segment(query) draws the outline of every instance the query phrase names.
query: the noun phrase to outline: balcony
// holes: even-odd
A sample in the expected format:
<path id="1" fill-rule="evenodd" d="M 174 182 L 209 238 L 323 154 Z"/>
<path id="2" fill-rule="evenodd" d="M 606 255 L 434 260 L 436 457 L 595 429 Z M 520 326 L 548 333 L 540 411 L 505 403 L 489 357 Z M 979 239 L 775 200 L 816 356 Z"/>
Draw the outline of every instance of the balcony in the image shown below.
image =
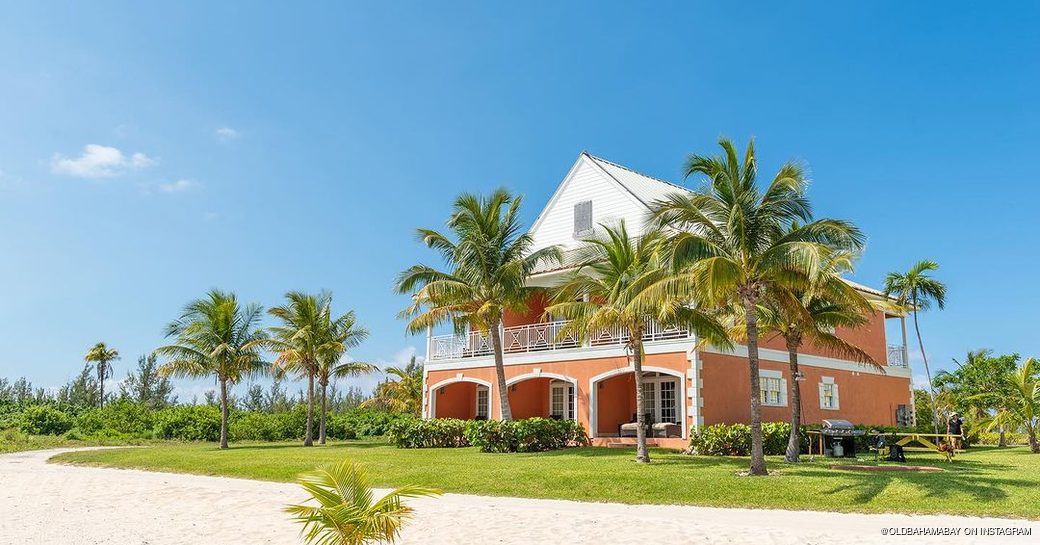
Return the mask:
<path id="1" fill-rule="evenodd" d="M 888 345 L 887 350 L 887 365 L 891 367 L 900 367 L 904 368 L 908 367 L 908 360 L 906 347 L 902 345 Z"/>
<path id="2" fill-rule="evenodd" d="M 606 329 L 580 340 L 569 334 L 560 334 L 567 321 L 556 321 L 501 328 L 504 355 L 512 354 L 575 349 L 581 347 L 623 347 L 627 345 L 629 337 L 627 332 L 619 328 Z M 429 361 L 440 361 L 491 356 L 493 352 L 490 336 L 476 330 L 461 334 L 441 335 L 430 337 L 428 349 Z M 643 337 L 644 342 L 685 339 L 691 337 L 689 330 L 683 327 L 663 327 L 652 321 L 647 321 Z"/>

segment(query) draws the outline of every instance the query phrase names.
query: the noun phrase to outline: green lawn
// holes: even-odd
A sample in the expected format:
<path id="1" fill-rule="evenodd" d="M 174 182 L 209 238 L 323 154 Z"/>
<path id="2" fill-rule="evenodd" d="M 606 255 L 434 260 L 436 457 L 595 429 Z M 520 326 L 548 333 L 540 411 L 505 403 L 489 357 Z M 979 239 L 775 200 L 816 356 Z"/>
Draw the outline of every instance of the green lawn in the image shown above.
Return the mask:
<path id="1" fill-rule="evenodd" d="M 819 461 L 792 466 L 771 458 L 769 477 L 751 478 L 737 475 L 748 465 L 744 458 L 690 457 L 666 450 L 653 450 L 654 463 L 648 466 L 634 464 L 632 449 L 583 448 L 535 454 L 483 454 L 472 448 L 400 450 L 376 441 L 352 441 L 305 449 L 294 443 L 238 445 L 223 453 L 210 444 L 186 444 L 148 448 L 66 453 L 53 459 L 58 462 L 230 476 L 277 481 L 291 481 L 296 474 L 324 463 L 349 458 L 365 464 L 376 486 L 413 484 L 438 487 L 450 492 L 591 501 L 873 512 L 942 513 L 1040 519 L 1040 455 L 1032 455 L 1024 448 L 976 448 L 948 464 L 933 455 L 913 453 L 910 463 L 934 465 L 948 469 L 941 473 L 888 473 L 836 471 Z"/>

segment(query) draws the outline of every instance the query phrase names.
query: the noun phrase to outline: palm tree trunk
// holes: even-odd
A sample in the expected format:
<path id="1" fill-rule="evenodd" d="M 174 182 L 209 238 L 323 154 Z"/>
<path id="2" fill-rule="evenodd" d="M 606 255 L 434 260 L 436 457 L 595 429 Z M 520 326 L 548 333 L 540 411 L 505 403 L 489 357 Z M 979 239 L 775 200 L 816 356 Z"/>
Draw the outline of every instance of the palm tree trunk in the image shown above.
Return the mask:
<path id="1" fill-rule="evenodd" d="M 99 397 L 98 404 L 99 408 L 103 408 L 104 400 L 104 384 L 105 370 L 103 361 L 98 361 L 97 366 L 98 375 L 99 383 Z"/>
<path id="2" fill-rule="evenodd" d="M 927 390 L 929 394 L 933 419 L 933 427 L 935 435 L 939 433 L 938 416 L 935 395 L 933 388 L 931 374 L 920 331 L 917 312 L 916 309 L 913 313 L 915 330 L 919 345 L 926 373 L 926 377 L 928 381 Z M 916 308 L 917 303 L 915 299 L 914 304 Z"/>
<path id="3" fill-rule="evenodd" d="M 999 426 L 999 436 L 998 447 L 1002 448 L 1007 446 L 1006 436 L 1006 432 L 1004 426 Z"/>
<path id="4" fill-rule="evenodd" d="M 228 422 L 229 416 L 227 380 L 223 378 L 220 379 L 221 395 L 221 421 L 220 440 L 219 449 L 228 449 Z"/>
<path id="5" fill-rule="evenodd" d="M 642 341 L 642 332 L 637 330 L 629 333 L 632 344 L 631 360 L 634 374 L 637 430 L 637 443 L 636 462 L 641 463 L 650 463 L 650 459 L 647 446 L 645 412 L 644 405 L 644 387 L 642 373 L 643 350 Z"/>
<path id="6" fill-rule="evenodd" d="M 1038 440 L 1035 430 L 1030 429 L 1028 435 L 1028 439 L 1031 452 L 1035 454 L 1040 454 L 1040 443 Z"/>
<path id="7" fill-rule="evenodd" d="M 319 445 L 326 445 L 326 425 L 327 403 L 327 381 L 321 381 L 319 385 L 320 389 L 320 410 L 319 433 Z"/>
<path id="8" fill-rule="evenodd" d="M 307 410 L 306 429 L 305 431 L 304 446 L 307 447 L 313 446 L 313 432 L 314 410 L 314 376 L 313 372 L 308 373 Z"/>
<path id="9" fill-rule="evenodd" d="M 798 378 L 799 367 L 798 356 L 798 344 L 792 340 L 788 340 L 787 345 L 789 356 L 789 360 L 791 375 L 791 389 L 792 395 L 791 402 L 792 408 L 791 427 L 788 444 L 785 456 L 785 461 L 792 463 L 799 463 L 800 445 L 801 408 L 800 385 Z"/>
<path id="10" fill-rule="evenodd" d="M 751 425 L 751 465 L 749 469 L 749 474 L 754 476 L 767 475 L 765 460 L 761 420 L 761 412 L 758 341 L 757 314 L 756 303 L 754 295 L 749 294 L 742 297 L 745 309 L 745 315 L 750 381 Z"/>
<path id="11" fill-rule="evenodd" d="M 501 413 L 501 421 L 507 421 L 512 420 L 511 408 L 510 406 L 504 368 L 504 360 L 501 333 L 501 320 L 490 328 L 489 334 L 491 338 L 495 364 Z"/>

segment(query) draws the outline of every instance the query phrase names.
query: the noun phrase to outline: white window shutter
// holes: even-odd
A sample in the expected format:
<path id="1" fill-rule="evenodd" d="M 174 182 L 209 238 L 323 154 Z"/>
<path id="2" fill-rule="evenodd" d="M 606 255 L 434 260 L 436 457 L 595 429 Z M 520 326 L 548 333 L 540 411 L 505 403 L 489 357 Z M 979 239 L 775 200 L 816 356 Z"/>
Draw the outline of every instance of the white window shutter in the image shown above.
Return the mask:
<path id="1" fill-rule="evenodd" d="M 837 384 L 833 384 L 832 387 L 834 404 L 833 408 L 837 410 L 840 407 L 839 388 Z"/>

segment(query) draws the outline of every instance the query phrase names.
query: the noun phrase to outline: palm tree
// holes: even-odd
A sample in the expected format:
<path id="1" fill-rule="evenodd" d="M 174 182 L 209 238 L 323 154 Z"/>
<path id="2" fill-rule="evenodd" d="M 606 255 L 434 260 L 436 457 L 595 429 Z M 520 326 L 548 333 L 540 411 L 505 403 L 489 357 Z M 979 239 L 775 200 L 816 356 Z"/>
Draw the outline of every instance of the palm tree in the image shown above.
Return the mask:
<path id="1" fill-rule="evenodd" d="M 1018 366 L 1019 358 L 1017 354 L 996 356 L 988 348 L 969 351 L 963 361 L 953 360 L 957 368 L 950 371 L 943 370 L 937 373 L 933 380 L 933 386 L 941 392 L 950 392 L 956 401 L 955 409 L 967 415 L 976 422 L 988 420 L 992 413 L 1002 411 L 1009 395 L 1009 379 Z M 1000 426 L 998 447 L 1006 447 L 1006 429 Z"/>
<path id="2" fill-rule="evenodd" d="M 988 431 L 995 428 L 1008 429 L 1024 429 L 1028 437 L 1031 453 L 1040 454 L 1040 443 L 1037 436 L 1040 429 L 1040 378 L 1038 374 L 1037 362 L 1035 358 L 1028 358 L 1021 366 L 1007 377 L 1008 390 L 1004 405 L 993 418 L 989 424 Z"/>
<path id="3" fill-rule="evenodd" d="M 307 379 L 307 414 L 304 446 L 313 446 L 313 434 L 315 383 L 318 374 L 319 360 L 328 349 L 331 307 L 331 294 L 325 292 L 315 295 L 290 290 L 285 296 L 287 304 L 269 309 L 268 313 L 282 321 L 282 325 L 269 327 L 270 336 L 265 340 L 266 345 L 279 354 L 274 363 L 280 373 L 292 373 Z"/>
<path id="4" fill-rule="evenodd" d="M 180 318 L 170 323 L 166 329 L 166 337 L 176 337 L 175 344 L 158 347 L 153 353 L 169 359 L 159 369 L 164 376 L 200 377 L 213 375 L 220 384 L 221 422 L 220 449 L 228 449 L 228 418 L 229 410 L 228 387 L 248 377 L 263 374 L 268 367 L 260 352 L 265 337 L 258 325 L 263 310 L 261 306 L 253 304 L 242 307 L 233 293 L 211 290 L 206 297 L 193 301 L 186 306 Z"/>
<path id="5" fill-rule="evenodd" d="M 810 280 L 806 288 L 795 291 L 779 290 L 758 306 L 760 332 L 775 332 L 784 339 L 788 353 L 791 378 L 791 428 L 784 460 L 793 464 L 799 462 L 800 446 L 801 407 L 800 376 L 798 353 L 805 341 L 830 350 L 844 358 L 869 364 L 883 372 L 883 368 L 867 353 L 859 347 L 841 338 L 836 332 L 837 328 L 857 328 L 869 322 L 866 316 L 876 310 L 860 293 L 841 278 L 842 274 L 852 270 L 852 253 L 838 251 L 820 267 L 816 278 Z M 737 334 L 743 337 L 742 331 Z"/>
<path id="6" fill-rule="evenodd" d="M 104 387 L 104 381 L 112 376 L 111 362 L 120 358 L 119 353 L 115 348 L 109 349 L 104 342 L 99 342 L 86 353 L 84 361 L 96 363 L 96 369 L 98 378 L 99 390 L 99 407 L 103 407 L 105 398 Z"/>
<path id="7" fill-rule="evenodd" d="M 523 311 L 535 289 L 526 285 L 527 278 L 539 264 L 560 261 L 560 252 L 555 246 L 531 252 L 532 237 L 521 228 L 519 215 L 522 197 L 513 196 L 504 189 L 499 189 L 486 198 L 464 193 L 456 199 L 447 226 L 452 236 L 429 229 L 418 229 L 418 237 L 429 247 L 439 252 L 447 265 L 447 272 L 424 265 L 415 265 L 399 274 L 395 288 L 400 294 L 412 294 L 412 304 L 399 315 L 408 320 L 407 331 L 417 333 L 447 322 L 452 322 L 457 333 L 467 328 L 490 336 L 496 370 L 502 420 L 512 420 L 505 379 L 501 331 L 503 314 L 508 310 Z"/>
<path id="8" fill-rule="evenodd" d="M 397 380 L 385 380 L 376 387 L 375 395 L 360 405 L 367 407 L 379 407 L 390 412 L 420 416 L 422 405 L 423 368 L 414 354 L 405 367 L 389 367 L 385 369 L 386 373 L 397 378 Z"/>
<path id="9" fill-rule="evenodd" d="M 560 335 L 584 338 L 605 330 L 619 330 L 624 336 L 634 374 L 637 415 L 637 462 L 650 462 L 646 441 L 642 366 L 644 357 L 643 338 L 650 319 L 664 325 L 685 325 L 720 344 L 727 344 L 725 328 L 713 318 L 687 305 L 688 299 L 671 297 L 660 292 L 650 293 L 649 289 L 666 279 L 670 272 L 662 252 L 665 238 L 660 231 L 650 230 L 637 239 L 631 237 L 623 221 L 616 227 L 601 226 L 606 236 L 585 240 L 586 246 L 579 250 L 578 267 L 561 286 L 555 289 L 552 303 L 545 311 L 570 320 L 561 328 Z"/>
<path id="10" fill-rule="evenodd" d="M 291 505 L 283 509 L 303 525 L 302 533 L 306 542 L 324 545 L 362 545 L 368 543 L 393 543 L 397 538 L 402 527 L 411 517 L 414 510 L 402 502 L 404 498 L 441 495 L 441 490 L 412 486 L 401 487 L 391 491 L 380 499 L 375 500 L 367 475 L 357 464 L 345 461 L 335 465 L 331 465 L 300 475 L 297 481 L 318 505 Z"/>
<path id="11" fill-rule="evenodd" d="M 655 204 L 653 217 L 659 226 L 677 232 L 671 238 L 672 260 L 676 273 L 672 289 L 695 293 L 702 304 L 720 308 L 736 305 L 743 310 L 741 318 L 746 331 L 750 380 L 752 450 L 750 475 L 767 475 L 763 450 L 760 401 L 758 306 L 762 298 L 780 289 L 796 289 L 814 275 L 817 268 L 837 247 L 857 252 L 865 241 L 859 230 L 848 222 L 830 219 L 812 220 L 811 206 L 805 195 L 807 177 L 802 166 L 793 162 L 784 163 L 764 190 L 756 187 L 757 165 L 753 143 L 749 143 L 742 163 L 731 141 L 722 137 L 719 142 L 725 153 L 717 157 L 690 155 L 684 167 L 685 178 L 700 174 L 707 178 L 707 187 L 694 193 L 676 193 Z"/>
<path id="12" fill-rule="evenodd" d="M 327 337 L 323 343 L 317 360 L 316 377 L 320 392 L 319 406 L 320 410 L 319 433 L 319 444 L 326 445 L 327 392 L 330 381 L 333 377 L 352 377 L 377 371 L 377 367 L 369 363 L 357 361 L 340 361 L 349 349 L 359 346 L 369 336 L 369 331 L 357 323 L 356 315 L 352 310 L 333 320 L 327 312 L 325 319 L 327 321 L 323 328 Z"/>
<path id="13" fill-rule="evenodd" d="M 939 434 L 938 417 L 935 395 L 928 361 L 920 331 L 918 315 L 918 310 L 927 310 L 933 302 L 942 310 L 945 304 L 946 287 L 943 283 L 931 277 L 928 272 L 937 270 L 939 266 L 936 262 L 928 260 L 922 260 L 913 265 L 907 273 L 891 272 L 885 277 L 884 292 L 886 296 L 894 295 L 898 304 L 905 308 L 909 308 L 912 313 L 915 331 L 925 369 L 928 382 L 928 390 L 932 408 L 934 433 Z"/>

